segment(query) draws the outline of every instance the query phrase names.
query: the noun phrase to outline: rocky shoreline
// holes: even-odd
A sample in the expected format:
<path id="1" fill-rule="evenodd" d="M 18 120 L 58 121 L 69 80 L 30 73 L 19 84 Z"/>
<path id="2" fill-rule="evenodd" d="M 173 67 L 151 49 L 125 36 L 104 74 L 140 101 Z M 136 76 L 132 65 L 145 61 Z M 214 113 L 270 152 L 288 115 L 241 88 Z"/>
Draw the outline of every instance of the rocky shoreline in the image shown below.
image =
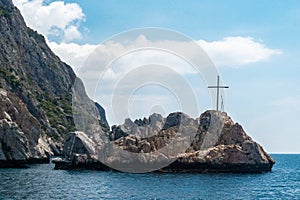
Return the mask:
<path id="1" fill-rule="evenodd" d="M 170 173 L 258 173 L 271 172 L 273 164 L 218 164 L 196 163 L 183 163 L 176 161 L 166 167 L 153 172 Z M 108 171 L 119 171 L 105 165 L 99 161 L 76 163 L 60 160 L 62 161 L 52 161 L 55 165 L 54 170 L 87 170 Z"/>
<path id="2" fill-rule="evenodd" d="M 141 120 L 152 123 L 141 123 L 140 119 L 133 122 L 127 118 L 124 124 L 114 127 L 108 137 L 113 138 L 110 142 L 127 152 L 134 153 L 130 154 L 115 153 L 111 150 L 107 152 L 102 148 L 101 154 L 107 154 L 106 160 L 101 159 L 97 150 L 92 151 L 92 147 L 97 145 L 91 140 L 86 142 L 84 138 L 85 133 L 74 133 L 72 139 L 73 143 L 65 143 L 64 152 L 64 158 L 55 160 L 55 169 L 62 169 L 66 170 L 79 169 L 104 170 L 115 170 L 131 172 L 147 172 L 140 168 L 146 169 L 149 165 L 158 165 L 152 159 L 157 159 L 162 155 L 169 161 L 161 168 L 153 170 L 159 172 L 196 172 L 200 173 L 213 172 L 252 173 L 270 172 L 275 161 L 263 150 L 263 148 L 250 138 L 239 124 L 233 122 L 229 116 L 225 113 L 210 110 L 205 112 L 197 119 L 193 119 L 182 113 L 172 113 L 166 119 L 157 114 L 151 115 L 148 119 Z M 179 124 L 193 129 L 195 124 L 197 133 L 190 143 L 190 146 L 182 154 L 170 155 L 158 153 L 158 150 L 170 145 L 172 140 L 176 134 L 180 134 L 178 128 Z M 155 134 L 150 137 L 141 137 L 149 134 L 149 130 L 153 131 Z M 140 135 L 132 135 L 137 131 Z M 142 155 L 139 157 L 133 157 L 132 155 Z M 151 155 L 151 159 L 148 159 L 147 155 Z"/>
<path id="3" fill-rule="evenodd" d="M 4 160 L 0 160 L 0 168 L 27 168 L 32 164 L 49 164 L 50 162 L 50 158 L 29 158 L 31 159 L 23 160 Z"/>

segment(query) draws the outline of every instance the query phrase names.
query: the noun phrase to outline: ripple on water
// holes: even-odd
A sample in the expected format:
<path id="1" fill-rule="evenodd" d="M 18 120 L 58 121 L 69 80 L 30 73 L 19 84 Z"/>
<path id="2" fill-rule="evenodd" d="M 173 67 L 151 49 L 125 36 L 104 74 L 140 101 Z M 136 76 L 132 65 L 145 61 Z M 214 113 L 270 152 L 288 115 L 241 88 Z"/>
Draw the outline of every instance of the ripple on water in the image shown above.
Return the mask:
<path id="1" fill-rule="evenodd" d="M 0 199 L 80 199 L 185 199 L 216 199 L 214 198 L 227 199 L 282 198 L 300 199 L 300 191 L 299 187 L 300 183 L 300 155 L 272 155 L 276 161 L 274 168 L 272 173 L 256 174 L 186 174 L 182 173 L 174 174 L 155 173 L 141 174 L 131 174 L 115 172 L 85 171 L 69 171 L 53 170 L 53 164 L 33 165 L 28 169 L 0 169 Z"/>

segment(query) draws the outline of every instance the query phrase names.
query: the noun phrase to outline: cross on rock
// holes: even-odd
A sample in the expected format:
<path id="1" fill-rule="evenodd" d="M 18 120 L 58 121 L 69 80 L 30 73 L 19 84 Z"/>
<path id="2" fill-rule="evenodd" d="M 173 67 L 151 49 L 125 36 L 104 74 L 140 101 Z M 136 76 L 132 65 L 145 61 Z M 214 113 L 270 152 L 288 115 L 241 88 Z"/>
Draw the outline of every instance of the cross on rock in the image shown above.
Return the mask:
<path id="1" fill-rule="evenodd" d="M 217 90 L 217 96 L 216 109 L 218 112 L 219 108 L 219 89 L 222 88 L 226 88 L 226 89 L 230 87 L 228 86 L 220 86 L 219 79 L 219 74 L 217 77 L 217 86 L 208 86 L 208 88 L 216 88 Z"/>

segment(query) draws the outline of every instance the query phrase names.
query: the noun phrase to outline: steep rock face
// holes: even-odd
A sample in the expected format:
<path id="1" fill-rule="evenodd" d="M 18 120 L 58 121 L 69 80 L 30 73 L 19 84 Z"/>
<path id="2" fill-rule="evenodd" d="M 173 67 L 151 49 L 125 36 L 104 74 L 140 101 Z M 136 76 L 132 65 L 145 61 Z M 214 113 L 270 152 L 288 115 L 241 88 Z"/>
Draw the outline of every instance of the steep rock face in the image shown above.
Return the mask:
<path id="1" fill-rule="evenodd" d="M 52 161 L 56 164 L 55 169 L 85 169 L 106 170 L 110 170 L 110 168 L 100 162 L 99 161 L 96 148 L 102 144 L 100 143 L 96 143 L 95 140 L 94 140 L 87 136 L 88 135 L 83 132 L 78 131 L 70 133 L 70 137 L 65 141 L 63 149 L 64 160 L 60 158 L 57 158 Z"/>
<path id="2" fill-rule="evenodd" d="M 0 89 L 1 93 L 0 98 L 0 148 L 0 162 L 5 164 L 19 161 L 40 160 L 46 159 L 50 155 L 57 155 L 61 153 L 63 142 L 75 128 L 72 111 L 72 86 L 77 79 L 71 67 L 62 62 L 48 47 L 43 36 L 27 27 L 19 11 L 13 4 L 11 0 L 0 0 Z M 83 100 L 88 103 L 95 104 L 87 97 L 82 82 L 78 80 L 78 87 L 82 88 L 82 96 L 78 101 Z M 100 114 L 95 112 L 91 114 L 88 110 L 86 114 L 96 115 L 102 124 L 108 125 L 105 119 L 105 113 Z"/>
<path id="3" fill-rule="evenodd" d="M 26 106 L 20 98 L 13 93 L 0 89 L 0 138 L 3 155 L 0 158 L 0 160 L 15 160 L 24 161 L 32 158 L 36 159 L 40 158 L 46 160 L 50 153 L 60 153 L 55 143 L 50 138 L 43 134 L 38 120 L 29 112 Z"/>
<path id="4" fill-rule="evenodd" d="M 98 111 L 98 112 L 100 115 L 101 123 L 103 124 L 101 124 L 103 128 L 107 131 L 109 131 L 110 127 L 106 119 L 106 114 L 104 109 L 101 105 L 96 102 L 95 101 L 95 105 Z"/>
<path id="5" fill-rule="evenodd" d="M 161 170 L 170 171 L 210 171 L 233 172 L 256 172 L 271 171 L 272 167 L 275 162 L 263 149 L 259 144 L 252 140 L 252 138 L 246 134 L 241 125 L 234 123 L 230 117 L 225 113 L 214 111 L 207 111 L 200 116 L 200 124 L 198 132 L 192 143 L 191 147 L 187 149 L 185 153 L 179 155 L 177 160 L 169 166 Z"/>
<path id="6" fill-rule="evenodd" d="M 171 113 L 166 119 L 156 113 L 147 118 L 133 121 L 126 119 L 124 124 L 114 127 L 110 133 L 111 143 L 116 147 L 97 150 L 93 150 L 90 147 L 80 151 L 76 146 L 84 147 L 91 146 L 96 147 L 99 143 L 87 140 L 83 137 L 77 137 L 77 141 L 73 143 L 72 150 L 65 151 L 65 155 L 74 155 L 56 163 L 56 169 L 72 169 L 80 168 L 103 169 L 109 169 L 109 167 L 105 168 L 99 159 L 99 154 L 108 156 L 104 163 L 109 166 L 118 166 L 117 170 L 122 170 L 134 172 L 144 172 L 140 169 L 135 168 L 139 166 L 147 169 L 151 169 L 151 165 L 158 166 L 156 162 L 165 162 L 166 165 L 159 169 L 159 171 L 168 172 L 241 172 L 249 172 L 253 173 L 270 171 L 275 161 L 265 152 L 261 146 L 251 139 L 239 124 L 233 122 L 231 118 L 225 113 L 210 110 L 203 113 L 199 118 L 193 119 L 182 113 Z M 81 158 L 91 158 L 92 162 L 89 161 Z M 128 155 L 122 151 L 130 152 Z M 120 138 L 115 136 L 119 134 Z"/>

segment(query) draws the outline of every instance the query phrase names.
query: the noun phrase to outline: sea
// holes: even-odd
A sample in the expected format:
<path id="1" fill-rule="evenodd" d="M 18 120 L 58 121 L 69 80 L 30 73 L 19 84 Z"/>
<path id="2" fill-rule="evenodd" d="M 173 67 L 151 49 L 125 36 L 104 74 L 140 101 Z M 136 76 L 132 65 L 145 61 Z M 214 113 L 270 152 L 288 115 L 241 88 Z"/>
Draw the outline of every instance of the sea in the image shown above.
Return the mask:
<path id="1" fill-rule="evenodd" d="M 254 174 L 220 173 L 208 173 L 204 174 L 194 173 L 156 173 L 134 174 L 118 172 L 90 171 L 88 170 L 74 171 L 54 170 L 54 164 L 43 164 L 31 165 L 25 169 L 0 169 L 0 199 L 106 199 L 300 199 L 300 154 L 272 154 L 271 157 L 275 159 L 276 163 L 273 167 L 273 171 L 268 173 Z"/>

